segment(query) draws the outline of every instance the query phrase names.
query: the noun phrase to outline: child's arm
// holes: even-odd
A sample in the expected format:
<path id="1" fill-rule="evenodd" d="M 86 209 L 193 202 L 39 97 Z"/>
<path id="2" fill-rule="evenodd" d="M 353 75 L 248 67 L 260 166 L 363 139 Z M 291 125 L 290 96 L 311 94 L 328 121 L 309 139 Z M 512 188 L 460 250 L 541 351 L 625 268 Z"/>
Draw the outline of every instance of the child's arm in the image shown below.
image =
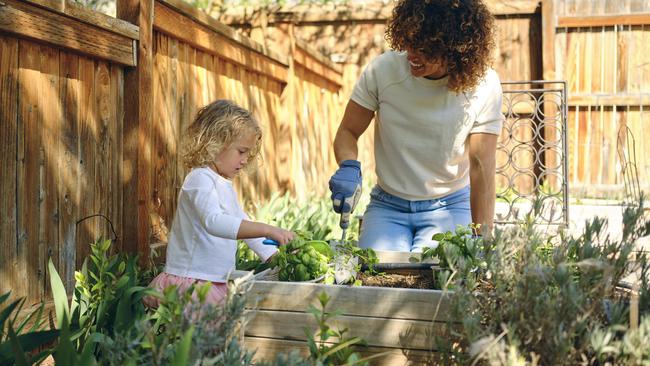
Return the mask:
<path id="1" fill-rule="evenodd" d="M 243 239 L 265 237 L 272 239 L 283 245 L 284 245 L 293 240 L 294 236 L 293 232 L 269 225 L 263 223 L 246 220 L 242 220 L 237 236 L 237 239 Z"/>
<path id="2" fill-rule="evenodd" d="M 271 231 L 281 231 L 281 235 L 289 233 L 290 238 L 287 242 L 292 240 L 294 236 L 294 233 L 263 223 L 251 221 L 247 214 L 242 209 L 241 212 L 244 218 L 240 227 L 238 235 L 253 234 L 259 231 L 265 233 L 261 235 L 255 235 L 251 238 L 240 237 L 240 239 L 244 239 L 245 243 L 265 262 L 269 260 L 270 257 L 277 253 L 277 248 L 273 246 L 263 244 L 263 240 L 266 238 L 271 238 L 282 244 L 286 244 L 274 237 L 275 234 Z"/>

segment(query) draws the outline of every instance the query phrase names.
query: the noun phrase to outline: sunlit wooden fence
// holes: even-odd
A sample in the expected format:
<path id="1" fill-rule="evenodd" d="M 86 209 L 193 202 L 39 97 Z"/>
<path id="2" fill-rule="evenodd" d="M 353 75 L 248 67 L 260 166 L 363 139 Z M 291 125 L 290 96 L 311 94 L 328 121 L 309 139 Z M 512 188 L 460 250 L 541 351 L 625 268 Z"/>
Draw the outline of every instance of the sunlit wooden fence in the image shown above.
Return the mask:
<path id="1" fill-rule="evenodd" d="M 302 197 L 325 193 L 327 178 L 336 166 L 330 147 L 341 113 L 340 94 L 342 70 L 298 41 L 290 53 L 278 54 L 247 38 L 180 1 L 118 1 L 118 20 L 66 3 L 51 1 L 7 1 L 0 2 L 0 106 L 3 167 L 0 185 L 2 219 L 0 237 L 0 294 L 11 289 L 13 297 L 27 296 L 30 302 L 48 299 L 47 262 L 51 256 L 70 291 L 74 282 L 74 271 L 88 252 L 88 244 L 100 236 L 114 238 L 109 220 L 117 236 L 116 249 L 146 254 L 152 233 L 152 222 L 171 222 L 179 189 L 186 172 L 178 159 L 182 132 L 198 109 L 216 98 L 228 98 L 251 110 L 264 128 L 264 162 L 255 174 L 243 178 L 238 187 L 244 200 L 262 200 L 273 192 L 289 190 Z"/>

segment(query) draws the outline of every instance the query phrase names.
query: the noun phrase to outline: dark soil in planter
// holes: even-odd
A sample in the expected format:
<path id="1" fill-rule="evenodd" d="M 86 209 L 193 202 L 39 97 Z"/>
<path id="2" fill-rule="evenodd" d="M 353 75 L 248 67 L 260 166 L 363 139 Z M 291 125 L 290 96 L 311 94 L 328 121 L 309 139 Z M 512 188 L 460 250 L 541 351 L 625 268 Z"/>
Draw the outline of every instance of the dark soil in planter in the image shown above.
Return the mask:
<path id="1" fill-rule="evenodd" d="M 385 273 L 373 275 L 364 272 L 358 273 L 358 279 L 361 280 L 363 286 L 385 287 L 400 288 L 431 289 L 435 289 L 435 283 L 433 277 L 432 270 L 421 271 L 410 273 Z"/>

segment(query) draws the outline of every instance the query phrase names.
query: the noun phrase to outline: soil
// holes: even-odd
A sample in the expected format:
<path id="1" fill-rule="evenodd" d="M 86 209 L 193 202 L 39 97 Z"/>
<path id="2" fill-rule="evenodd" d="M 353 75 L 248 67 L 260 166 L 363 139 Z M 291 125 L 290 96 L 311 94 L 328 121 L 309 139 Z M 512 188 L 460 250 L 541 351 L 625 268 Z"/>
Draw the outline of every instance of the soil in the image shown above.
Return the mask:
<path id="1" fill-rule="evenodd" d="M 357 276 L 364 286 L 384 287 L 401 288 L 428 289 L 434 289 L 434 282 L 432 273 L 429 270 L 429 273 L 407 274 L 386 273 L 375 275 L 370 275 L 366 273 L 361 273 Z"/>

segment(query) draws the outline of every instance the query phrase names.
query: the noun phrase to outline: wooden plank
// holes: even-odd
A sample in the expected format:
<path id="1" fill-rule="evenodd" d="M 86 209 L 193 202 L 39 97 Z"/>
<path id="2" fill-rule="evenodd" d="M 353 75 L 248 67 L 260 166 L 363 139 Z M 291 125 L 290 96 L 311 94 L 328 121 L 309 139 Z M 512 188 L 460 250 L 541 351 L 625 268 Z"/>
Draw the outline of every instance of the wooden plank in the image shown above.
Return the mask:
<path id="1" fill-rule="evenodd" d="M 347 337 L 359 337 L 365 340 L 368 346 L 375 347 L 387 347 L 425 350 L 434 349 L 434 335 L 443 335 L 447 327 L 446 323 L 426 321 L 340 315 L 331 320 L 330 326 L 337 329 L 348 329 Z M 248 321 L 245 328 L 245 335 L 249 336 L 306 341 L 305 328 L 316 331 L 317 327 L 313 314 L 305 312 L 298 312 L 258 310 L 248 312 L 247 317 Z M 279 333 L 278 329 L 283 329 Z"/>
<path id="2" fill-rule="evenodd" d="M 176 166 L 176 141 L 178 133 L 176 129 L 177 121 L 173 119 L 176 102 L 173 98 L 176 92 L 170 80 L 175 77 L 171 68 L 171 61 L 168 46 L 170 38 L 156 34 L 154 38 L 154 58 L 153 85 L 154 107 L 157 117 L 154 123 L 156 132 L 153 136 L 153 148 L 152 167 L 154 180 L 152 184 L 154 206 L 151 213 L 167 219 L 172 217 L 175 198 L 174 182 L 176 174 L 175 169 L 169 169 L 169 166 Z"/>
<path id="3" fill-rule="evenodd" d="M 32 6 L 17 0 L 3 0 L 5 5 L 0 6 L 0 30 L 12 33 L 35 40 L 72 50 L 96 57 L 131 66 L 135 65 L 133 49 L 134 45 L 133 39 L 98 28 L 48 10 Z"/>
<path id="4" fill-rule="evenodd" d="M 19 58 L 20 62 L 19 77 L 19 94 L 18 159 L 18 209 L 17 222 L 18 232 L 17 255 L 18 263 L 16 276 L 21 280 L 14 284 L 15 295 L 28 297 L 27 305 L 41 301 L 40 297 L 42 285 L 39 281 L 38 271 L 39 267 L 39 258 L 38 249 L 41 188 L 40 176 L 42 160 L 42 113 L 38 88 L 33 85 L 39 85 L 41 80 L 40 49 L 39 45 L 26 41 L 19 41 Z"/>
<path id="5" fill-rule="evenodd" d="M 77 221 L 82 221 L 77 224 L 76 249 L 76 259 L 75 268 L 81 268 L 84 260 L 90 254 L 90 244 L 98 238 L 98 224 L 102 218 L 90 216 L 99 213 L 97 209 L 95 179 L 96 181 L 95 159 L 100 157 L 96 155 L 95 148 L 98 142 L 96 138 L 97 130 L 96 110 L 94 100 L 95 90 L 95 62 L 91 59 L 82 56 L 79 60 L 79 117 L 77 130 L 78 134 L 79 162 L 80 202 Z"/>
<path id="6" fill-rule="evenodd" d="M 66 4 L 66 0 L 23 0 L 25 1 L 41 7 L 44 7 L 49 9 L 58 11 L 62 13 L 65 11 Z"/>
<path id="7" fill-rule="evenodd" d="M 110 184 L 111 172 L 110 168 L 113 157 L 110 153 L 111 151 L 111 143 L 110 126 L 115 124 L 115 121 L 111 120 L 111 107 L 116 101 L 111 100 L 110 81 L 110 65 L 104 61 L 100 60 L 95 62 L 93 109 L 95 112 L 96 132 L 95 157 L 95 191 L 96 213 L 100 213 L 106 216 L 106 218 L 97 218 L 98 229 L 98 237 L 105 239 L 113 239 L 113 235 L 110 229 L 110 223 L 113 223 L 114 218 L 110 214 Z"/>
<path id="8" fill-rule="evenodd" d="M 0 295 L 12 290 L 12 300 L 24 295 L 23 280 L 20 261 L 18 254 L 19 247 L 17 239 L 18 220 L 17 213 L 17 184 L 19 164 L 17 159 L 19 155 L 18 149 L 19 123 L 18 117 L 19 73 L 18 67 L 19 57 L 19 40 L 0 34 L 0 107 L 0 126 L 0 154 L 3 158 L 3 167 L 0 171 L 0 194 L 3 198 L 0 202 L 0 212 L 4 213 L 0 224 Z"/>
<path id="9" fill-rule="evenodd" d="M 102 28 L 109 31 L 129 38 L 135 40 L 139 40 L 139 27 L 126 21 L 110 16 L 94 10 L 89 9 L 73 1 L 65 0 L 65 14 L 85 23 L 93 26 Z"/>
<path id="10" fill-rule="evenodd" d="M 49 8 L 57 13 L 93 26 L 102 28 L 108 31 L 125 36 L 134 40 L 139 40 L 139 31 L 138 27 L 132 24 L 103 13 L 91 9 L 69 0 L 22 0 L 25 2 L 33 4 L 37 6 L 43 6 Z"/>
<path id="11" fill-rule="evenodd" d="M 646 106 L 650 105 L 650 93 L 641 93 L 635 94 L 629 93 L 607 94 L 592 94 L 578 93 L 569 95 L 567 101 L 570 106 Z"/>
<path id="12" fill-rule="evenodd" d="M 558 17 L 557 23 L 557 27 L 579 28 L 582 27 L 597 27 L 623 25 L 645 25 L 650 24 L 650 13 L 637 13 L 635 14 L 618 14 L 602 15 L 580 16 L 566 16 Z"/>
<path id="13" fill-rule="evenodd" d="M 287 57 L 279 53 L 269 49 L 258 43 L 244 36 L 239 32 L 232 28 L 222 23 L 203 12 L 180 0 L 159 0 L 160 3 L 173 10 L 212 30 L 213 31 L 222 35 L 238 44 L 242 45 L 249 49 L 273 59 L 278 62 L 286 66 L 288 63 Z M 158 11 L 158 5 L 155 10 Z"/>
<path id="14" fill-rule="evenodd" d="M 567 80 L 567 90 L 568 96 L 578 92 L 578 81 L 579 47 L 578 32 L 574 31 L 566 32 L 566 42 L 567 46 L 566 55 L 564 62 L 565 68 L 563 77 Z"/>
<path id="15" fill-rule="evenodd" d="M 123 19 L 139 26 L 140 30 L 140 41 L 138 45 L 138 68 L 125 70 L 124 83 L 125 90 L 124 97 L 124 169 L 122 173 L 124 186 L 124 208 L 123 224 L 125 249 L 131 252 L 138 252 L 141 256 L 141 260 L 145 261 L 149 253 L 149 237 L 150 233 L 149 216 L 151 211 L 152 185 L 152 169 L 151 169 L 153 121 L 153 31 L 154 6 L 153 0 L 117 0 L 117 17 Z"/>
<path id="16" fill-rule="evenodd" d="M 184 165 L 181 153 L 182 140 L 184 132 L 192 121 L 189 117 L 184 115 L 184 106 L 183 101 L 186 95 L 183 88 L 185 84 L 184 73 L 184 64 L 180 62 L 181 52 L 184 44 L 173 38 L 168 38 L 168 49 L 171 62 L 170 68 L 174 71 L 170 81 L 172 84 L 171 97 L 174 102 L 172 110 L 175 129 L 178 133 L 176 141 L 178 147 L 177 151 L 174 186 L 174 197 L 178 197 L 178 194 L 183 183 L 186 171 Z M 172 216 L 164 217 L 170 225 L 172 221 Z M 171 207 L 175 212 L 177 201 Z"/>
<path id="17" fill-rule="evenodd" d="M 635 60 L 637 67 L 640 69 L 642 89 L 643 92 L 650 92 L 650 64 L 647 56 L 641 56 L 641 52 L 638 52 L 639 58 Z M 640 38 L 638 46 L 650 44 L 650 24 L 642 27 L 643 32 Z M 650 4 L 645 5 L 650 8 Z M 643 46 L 638 48 L 643 49 Z"/>
<path id="18" fill-rule="evenodd" d="M 62 99 L 62 110 L 63 122 L 61 134 L 62 154 L 59 172 L 59 179 L 61 183 L 61 188 L 59 204 L 59 265 L 58 270 L 67 291 L 71 295 L 74 285 L 74 274 L 76 259 L 76 244 L 77 230 L 76 221 L 78 217 L 81 198 L 80 193 L 80 185 L 79 142 L 78 138 L 80 121 L 80 94 L 81 82 L 79 76 L 79 56 L 71 53 L 62 52 L 60 60 L 60 73 L 62 77 L 60 94 Z"/>
<path id="19" fill-rule="evenodd" d="M 300 64 L 306 68 L 311 72 L 324 78 L 338 86 L 336 89 L 340 88 L 342 84 L 342 70 L 340 66 L 333 63 L 320 54 L 305 43 L 303 42 L 296 42 L 296 47 L 294 50 L 293 55 L 294 61 Z"/>
<path id="20" fill-rule="evenodd" d="M 357 287 L 338 286 L 309 283 L 293 283 L 273 281 L 256 281 L 251 292 L 249 306 L 257 309 L 268 310 L 304 311 L 309 304 L 318 305 L 317 295 L 323 292 L 327 293 L 331 298 L 329 306 L 333 309 L 339 309 L 344 315 L 357 316 L 389 317 L 397 319 L 432 320 L 436 316 L 436 321 L 446 321 L 448 316 L 448 307 L 449 297 L 438 290 L 402 289 L 363 286 Z M 357 304 L 375 304 L 371 307 L 361 307 Z"/>
<path id="21" fill-rule="evenodd" d="M 630 34 L 629 29 L 624 29 L 628 27 L 616 27 L 617 31 L 616 32 L 617 40 L 615 72 L 612 73 L 614 92 L 618 94 L 627 91 L 629 63 Z"/>
<path id="22" fill-rule="evenodd" d="M 602 83 L 605 73 L 603 67 L 604 56 L 605 48 L 604 27 L 599 29 L 597 27 L 591 35 L 592 42 L 591 55 L 592 68 L 591 87 L 590 89 L 592 93 L 602 93 Z"/>
<path id="23" fill-rule="evenodd" d="M 428 351 L 395 348 L 363 347 L 356 347 L 354 352 L 358 352 L 362 357 L 366 357 L 381 353 L 385 355 L 372 359 L 371 364 L 377 366 L 388 366 L 414 364 L 433 364 L 433 354 Z M 271 361 L 275 359 L 278 354 L 287 353 L 293 351 L 298 352 L 301 356 L 306 357 L 309 355 L 309 349 L 306 342 L 290 340 L 247 336 L 244 341 L 244 347 L 249 351 L 255 351 L 254 362 L 267 361 Z"/>
<path id="24" fill-rule="evenodd" d="M 112 141 L 110 152 L 112 157 L 110 169 L 111 173 L 110 186 L 111 208 L 109 212 L 119 238 L 117 242 L 115 250 L 121 252 L 124 250 L 124 241 L 121 235 L 123 232 L 123 205 L 124 197 L 122 187 L 122 177 L 123 145 L 124 140 L 123 127 L 124 105 L 123 94 L 124 96 L 124 88 L 123 69 L 112 64 L 110 79 L 111 82 L 110 87 L 111 113 L 110 118 L 112 122 L 110 126 Z"/>
<path id="25" fill-rule="evenodd" d="M 267 75 L 280 81 L 285 81 L 287 73 L 287 65 L 281 61 L 248 49 L 221 34 L 203 26 L 163 5 L 156 3 L 154 25 L 158 31 L 183 41 L 193 46 L 206 52 L 226 58 L 247 68 Z"/>
<path id="26" fill-rule="evenodd" d="M 42 140 L 44 156 L 41 191 L 43 204 L 41 212 L 39 239 L 39 282 L 42 286 L 41 298 L 47 300 L 51 298 L 50 283 L 47 273 L 48 261 L 50 257 L 58 268 L 62 268 L 59 259 L 59 203 L 60 182 L 58 173 L 62 163 L 62 155 L 61 132 L 62 128 L 61 99 L 59 93 L 59 50 L 48 46 L 41 46 L 40 61 L 42 68 L 42 76 L 39 88 L 43 114 L 41 127 L 44 131 Z"/>

